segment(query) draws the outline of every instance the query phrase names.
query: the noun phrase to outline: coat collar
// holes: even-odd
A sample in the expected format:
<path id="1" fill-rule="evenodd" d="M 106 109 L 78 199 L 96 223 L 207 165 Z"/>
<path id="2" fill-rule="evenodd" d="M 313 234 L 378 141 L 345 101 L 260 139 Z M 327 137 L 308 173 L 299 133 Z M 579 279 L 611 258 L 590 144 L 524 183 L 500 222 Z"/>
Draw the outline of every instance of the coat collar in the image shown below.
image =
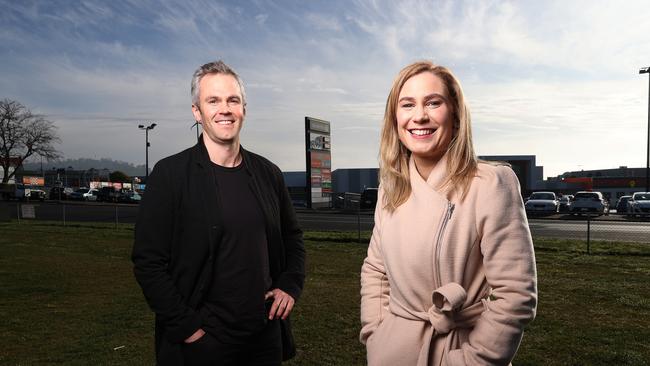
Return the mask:
<path id="1" fill-rule="evenodd" d="M 191 152 L 193 161 L 195 161 L 198 166 L 204 169 L 209 169 L 212 165 L 207 148 L 203 140 L 203 134 L 201 134 L 198 142 L 192 148 Z M 240 152 L 242 155 L 242 160 L 244 164 L 245 169 L 248 174 L 251 174 L 249 167 L 250 167 L 250 154 L 240 143 Z"/>
<path id="2" fill-rule="evenodd" d="M 411 155 L 409 159 L 409 172 L 411 184 L 415 187 L 426 187 L 442 194 L 444 193 L 439 191 L 442 184 L 449 174 L 447 170 L 447 155 L 445 154 L 434 167 L 426 180 L 422 178 L 417 169 L 413 156 Z"/>

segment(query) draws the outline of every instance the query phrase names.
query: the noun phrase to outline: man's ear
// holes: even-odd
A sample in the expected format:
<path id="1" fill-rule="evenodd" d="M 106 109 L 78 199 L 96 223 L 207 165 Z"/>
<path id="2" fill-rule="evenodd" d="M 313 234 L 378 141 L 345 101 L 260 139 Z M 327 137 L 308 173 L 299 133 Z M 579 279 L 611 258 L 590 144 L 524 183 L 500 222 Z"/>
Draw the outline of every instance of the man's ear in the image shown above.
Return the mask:
<path id="1" fill-rule="evenodd" d="M 200 108 L 194 104 L 192 104 L 192 112 L 196 121 L 202 124 L 202 118 Z"/>

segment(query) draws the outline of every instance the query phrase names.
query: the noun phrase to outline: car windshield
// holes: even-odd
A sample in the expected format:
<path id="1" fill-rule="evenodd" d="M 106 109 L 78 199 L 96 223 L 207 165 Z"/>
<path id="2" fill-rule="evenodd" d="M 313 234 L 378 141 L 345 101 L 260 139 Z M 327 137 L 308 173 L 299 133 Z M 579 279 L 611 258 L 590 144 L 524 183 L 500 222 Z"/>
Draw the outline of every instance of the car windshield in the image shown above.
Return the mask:
<path id="1" fill-rule="evenodd" d="M 636 200 L 650 200 L 650 193 L 636 193 L 633 195 L 633 199 Z"/>
<path id="2" fill-rule="evenodd" d="M 562 202 L 567 202 L 569 201 L 569 197 L 565 196 L 562 197 L 558 200 Z"/>
<path id="3" fill-rule="evenodd" d="M 554 194 L 550 193 L 533 193 L 530 197 L 531 200 L 553 200 L 555 199 Z"/>
<path id="4" fill-rule="evenodd" d="M 590 199 L 599 198 L 598 195 L 599 194 L 594 193 L 585 192 L 581 193 L 577 193 L 575 196 L 575 197 L 576 200 L 581 199 Z"/>
<path id="5" fill-rule="evenodd" d="M 84 194 L 82 193 L 86 193 L 90 190 L 86 189 L 79 189 L 75 192 L 80 193 Z"/>

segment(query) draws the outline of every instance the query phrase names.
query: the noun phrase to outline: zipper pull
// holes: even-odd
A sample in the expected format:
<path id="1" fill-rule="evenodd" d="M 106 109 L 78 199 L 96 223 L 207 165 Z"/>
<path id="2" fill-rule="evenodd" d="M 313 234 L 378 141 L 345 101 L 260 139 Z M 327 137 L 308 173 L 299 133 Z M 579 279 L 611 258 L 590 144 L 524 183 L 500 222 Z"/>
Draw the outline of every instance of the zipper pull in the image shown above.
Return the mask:
<path id="1" fill-rule="evenodd" d="M 450 202 L 448 202 L 448 211 L 447 220 L 450 220 L 452 216 L 453 212 L 455 208 L 455 204 L 453 204 Z"/>

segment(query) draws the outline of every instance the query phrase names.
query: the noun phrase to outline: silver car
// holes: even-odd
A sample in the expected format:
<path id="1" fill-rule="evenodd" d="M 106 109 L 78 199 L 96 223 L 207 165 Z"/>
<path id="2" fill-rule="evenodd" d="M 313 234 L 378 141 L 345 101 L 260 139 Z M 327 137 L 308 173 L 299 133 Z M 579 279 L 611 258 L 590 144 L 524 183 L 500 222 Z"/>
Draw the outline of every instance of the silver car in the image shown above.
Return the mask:
<path id="1" fill-rule="evenodd" d="M 533 192 L 528 199 L 525 204 L 525 209 L 528 214 L 548 214 L 557 213 L 559 208 L 559 203 L 556 196 L 554 192 Z"/>
<path id="2" fill-rule="evenodd" d="M 632 197 L 628 202 L 629 206 L 629 211 L 630 215 L 646 217 L 650 216 L 650 192 L 635 192 Z"/>
<path id="3" fill-rule="evenodd" d="M 572 215 L 577 214 L 579 215 L 584 214 L 592 214 L 594 213 L 600 215 L 609 213 L 609 205 L 607 200 L 603 196 L 602 192 L 592 191 L 581 191 L 576 193 L 570 208 L 570 212 Z"/>

